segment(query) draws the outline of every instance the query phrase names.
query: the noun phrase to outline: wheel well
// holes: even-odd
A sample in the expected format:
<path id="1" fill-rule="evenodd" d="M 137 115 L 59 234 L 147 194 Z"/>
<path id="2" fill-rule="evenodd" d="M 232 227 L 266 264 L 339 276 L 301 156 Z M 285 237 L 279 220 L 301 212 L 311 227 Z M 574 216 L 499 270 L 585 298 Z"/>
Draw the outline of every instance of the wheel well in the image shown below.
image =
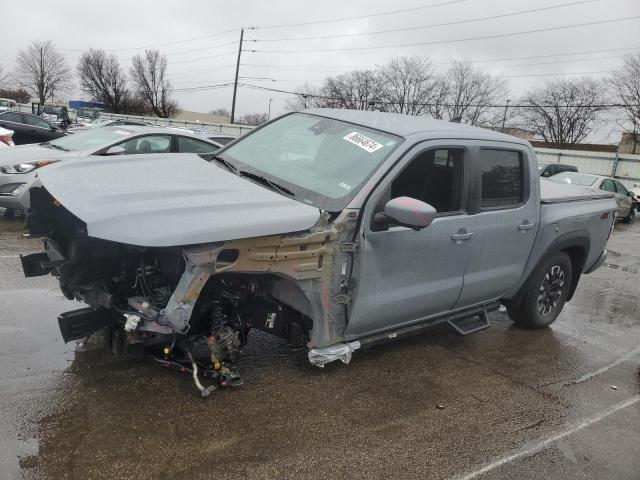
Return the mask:
<path id="1" fill-rule="evenodd" d="M 572 265 L 572 282 L 568 294 L 567 301 L 571 300 L 577 287 L 579 279 L 582 273 L 586 259 L 586 253 L 583 247 L 579 246 L 573 246 L 562 249 L 561 251 L 565 252 L 570 258 Z"/>
<path id="2" fill-rule="evenodd" d="M 586 245 L 573 244 L 569 246 L 562 246 L 558 249 L 556 243 L 556 248 L 550 247 L 541 258 L 535 268 L 530 272 L 529 276 L 533 274 L 541 261 L 549 255 L 560 252 L 564 252 L 569 256 L 572 266 L 572 273 L 571 284 L 568 295 L 567 301 L 571 300 L 576 289 L 585 263 L 588 249 L 588 240 L 584 239 L 578 239 L 579 243 L 586 243 Z M 524 295 L 527 282 L 525 282 L 515 296 L 508 300 L 502 301 L 506 304 L 515 309 L 520 305 Z"/>

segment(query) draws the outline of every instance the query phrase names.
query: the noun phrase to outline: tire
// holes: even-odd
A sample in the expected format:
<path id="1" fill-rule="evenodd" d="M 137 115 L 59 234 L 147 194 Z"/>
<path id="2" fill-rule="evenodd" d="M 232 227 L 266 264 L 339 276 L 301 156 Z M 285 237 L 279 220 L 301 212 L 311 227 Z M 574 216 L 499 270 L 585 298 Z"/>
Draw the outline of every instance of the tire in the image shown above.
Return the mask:
<path id="1" fill-rule="evenodd" d="M 627 217 L 624 217 L 623 221 L 626 223 L 633 223 L 635 219 L 635 207 L 632 206 Z"/>
<path id="2" fill-rule="evenodd" d="M 570 291 L 572 279 L 572 264 L 568 255 L 563 252 L 558 252 L 541 263 L 532 273 L 523 287 L 525 292 L 522 302 L 515 308 L 508 308 L 508 313 L 511 319 L 519 326 L 530 329 L 538 329 L 547 327 L 554 322 L 564 306 Z"/>

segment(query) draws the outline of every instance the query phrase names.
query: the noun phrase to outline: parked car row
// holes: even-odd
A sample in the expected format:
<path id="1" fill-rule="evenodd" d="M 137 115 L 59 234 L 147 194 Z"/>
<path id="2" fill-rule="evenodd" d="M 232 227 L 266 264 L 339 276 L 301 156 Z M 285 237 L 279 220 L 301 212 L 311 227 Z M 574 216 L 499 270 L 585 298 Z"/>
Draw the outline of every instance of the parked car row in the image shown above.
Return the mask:
<path id="1" fill-rule="evenodd" d="M 46 142 L 18 146 L 0 151 L 0 207 L 12 210 L 27 210 L 29 206 L 29 194 L 27 186 L 34 178 L 39 168 L 67 159 L 74 159 L 91 156 L 132 155 L 155 153 L 211 153 L 221 148 L 231 137 L 212 135 L 213 140 L 185 129 L 178 129 L 148 126 L 111 126 L 86 130 L 77 134 L 64 136 Z"/>

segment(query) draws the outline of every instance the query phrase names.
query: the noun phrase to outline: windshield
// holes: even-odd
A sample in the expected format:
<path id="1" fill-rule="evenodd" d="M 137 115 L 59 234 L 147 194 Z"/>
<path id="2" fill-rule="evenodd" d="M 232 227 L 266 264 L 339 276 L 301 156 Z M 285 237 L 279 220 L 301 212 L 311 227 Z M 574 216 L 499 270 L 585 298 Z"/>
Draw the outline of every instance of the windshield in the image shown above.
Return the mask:
<path id="1" fill-rule="evenodd" d="M 338 211 L 344 208 L 366 180 L 402 140 L 396 136 L 345 122 L 296 112 L 286 116 L 251 133 L 226 149 L 218 155 L 240 170 L 248 169 L 293 191 L 296 199 L 329 211 Z"/>
<path id="2" fill-rule="evenodd" d="M 0 100 L 0 107 L 9 107 L 13 106 L 13 102 L 9 100 Z"/>
<path id="3" fill-rule="evenodd" d="M 68 151 L 75 151 L 88 150 L 101 147 L 112 143 L 116 143 L 121 140 L 125 140 L 134 133 L 124 128 L 120 129 L 100 128 L 98 129 L 87 129 L 71 135 L 63 136 L 48 143 L 52 145 Z"/>
<path id="4" fill-rule="evenodd" d="M 548 178 L 550 180 L 559 183 L 576 184 L 574 185 L 590 186 L 594 184 L 598 177 L 596 177 L 589 175 L 572 172 L 562 172 Z"/>

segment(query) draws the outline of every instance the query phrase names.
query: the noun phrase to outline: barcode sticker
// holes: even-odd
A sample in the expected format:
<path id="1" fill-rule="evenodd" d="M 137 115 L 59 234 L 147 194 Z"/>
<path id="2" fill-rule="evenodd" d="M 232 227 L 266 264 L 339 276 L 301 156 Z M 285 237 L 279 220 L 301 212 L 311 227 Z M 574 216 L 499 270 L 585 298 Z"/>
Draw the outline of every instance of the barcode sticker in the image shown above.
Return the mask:
<path id="1" fill-rule="evenodd" d="M 343 139 L 357 146 L 370 153 L 372 153 L 384 147 L 384 145 L 373 140 L 362 134 L 355 132 L 353 132 L 343 137 Z"/>

